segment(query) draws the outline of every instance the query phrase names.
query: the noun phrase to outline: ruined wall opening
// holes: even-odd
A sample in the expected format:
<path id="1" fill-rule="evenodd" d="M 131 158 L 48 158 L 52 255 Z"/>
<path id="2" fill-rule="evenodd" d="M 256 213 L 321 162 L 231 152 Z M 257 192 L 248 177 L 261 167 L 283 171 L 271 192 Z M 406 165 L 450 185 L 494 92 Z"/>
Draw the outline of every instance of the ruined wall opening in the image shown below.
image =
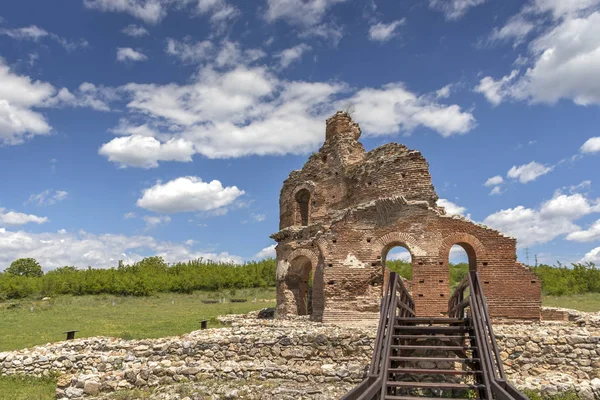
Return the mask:
<path id="1" fill-rule="evenodd" d="M 475 250 L 469 243 L 457 243 L 451 247 L 448 258 L 450 289 L 452 293 L 463 278 L 467 275 L 469 271 L 477 271 L 477 259 Z"/>
<path id="2" fill-rule="evenodd" d="M 403 280 L 408 290 L 412 292 L 412 272 L 413 274 L 412 256 L 408 249 L 405 245 L 398 243 L 393 243 L 385 247 L 382 256 L 382 264 L 385 274 L 385 269 L 398 273 Z"/>
<path id="3" fill-rule="evenodd" d="M 310 192 L 306 189 L 302 189 L 297 192 L 295 196 L 296 204 L 296 224 L 306 226 L 309 224 L 310 200 Z"/>
<path id="4" fill-rule="evenodd" d="M 294 299 L 297 311 L 297 315 L 308 315 L 312 314 L 312 301 L 313 295 L 312 290 L 313 286 L 312 277 L 312 264 L 309 258 L 305 256 L 300 256 L 292 260 L 286 279 L 286 284 L 288 288 L 293 294 Z"/>

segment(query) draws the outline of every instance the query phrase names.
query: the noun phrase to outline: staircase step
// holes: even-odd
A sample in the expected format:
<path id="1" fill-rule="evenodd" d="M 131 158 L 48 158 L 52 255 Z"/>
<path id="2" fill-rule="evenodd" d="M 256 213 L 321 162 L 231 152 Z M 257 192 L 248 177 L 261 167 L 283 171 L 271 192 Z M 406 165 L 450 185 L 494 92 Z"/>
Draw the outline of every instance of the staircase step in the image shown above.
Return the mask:
<path id="1" fill-rule="evenodd" d="M 481 360 L 478 358 L 461 358 L 439 357 L 412 357 L 394 356 L 390 356 L 389 359 L 393 361 L 406 361 L 417 362 L 421 361 L 436 362 L 454 362 L 467 363 L 478 362 Z"/>
<path id="2" fill-rule="evenodd" d="M 407 368 L 389 368 L 387 372 L 398 374 L 410 374 L 439 375 L 478 375 L 482 374 L 482 371 L 474 370 L 460 370 L 438 369 L 429 369 Z"/>
<path id="3" fill-rule="evenodd" d="M 392 345 L 391 347 L 395 349 L 404 350 L 402 349 L 409 350 L 450 350 L 455 351 L 455 350 L 459 351 L 464 350 L 464 351 L 471 350 L 475 350 L 477 347 L 465 346 L 448 346 L 440 345 L 442 346 L 419 345 Z"/>
<path id="4" fill-rule="evenodd" d="M 406 382 L 388 381 L 385 383 L 389 386 L 403 388 L 411 388 L 434 389 L 478 389 L 485 388 L 485 385 L 479 384 L 464 384 L 460 383 L 440 382 Z"/>
<path id="5" fill-rule="evenodd" d="M 393 335 L 393 338 L 398 339 L 413 339 L 417 340 L 419 339 L 430 340 L 434 339 L 435 340 L 456 340 L 467 339 L 474 340 L 475 338 L 474 336 L 454 335 L 434 335 L 430 334 L 426 335 L 416 335 L 418 334 L 413 335 L 409 334 L 410 335 Z"/>
<path id="6" fill-rule="evenodd" d="M 439 318 L 417 317 L 409 317 L 407 318 L 396 318 L 396 321 L 401 322 L 420 324 L 465 324 L 469 322 L 469 319 L 453 318 Z"/>
<path id="7" fill-rule="evenodd" d="M 403 326 L 395 325 L 394 328 L 401 331 L 413 332 L 421 334 L 430 333 L 466 333 L 470 331 L 470 328 L 463 326 Z"/>

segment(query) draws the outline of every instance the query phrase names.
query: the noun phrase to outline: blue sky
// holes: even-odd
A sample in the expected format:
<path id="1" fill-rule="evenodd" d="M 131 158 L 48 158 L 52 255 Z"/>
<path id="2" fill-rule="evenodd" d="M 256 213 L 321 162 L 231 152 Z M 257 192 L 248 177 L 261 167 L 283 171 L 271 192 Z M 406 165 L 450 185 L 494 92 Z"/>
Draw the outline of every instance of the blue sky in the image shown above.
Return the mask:
<path id="1" fill-rule="evenodd" d="M 362 142 L 368 150 L 394 140 L 422 152 L 427 159 L 440 201 L 449 211 L 496 228 L 518 239 L 520 260 L 547 262 L 600 261 L 600 195 L 596 178 L 600 159 L 600 0 L 537 0 L 523 1 L 473 0 L 253 0 L 58 0 L 51 2 L 25 0 L 0 3 L 0 270 L 18 257 L 36 257 L 46 270 L 65 265 L 107 267 L 157 253 L 170 262 L 201 257 L 229 261 L 242 261 L 273 254 L 273 242 L 267 237 L 278 229 L 278 196 L 283 180 L 322 144 L 325 119 L 339 109 L 349 109 L 363 130 Z"/>

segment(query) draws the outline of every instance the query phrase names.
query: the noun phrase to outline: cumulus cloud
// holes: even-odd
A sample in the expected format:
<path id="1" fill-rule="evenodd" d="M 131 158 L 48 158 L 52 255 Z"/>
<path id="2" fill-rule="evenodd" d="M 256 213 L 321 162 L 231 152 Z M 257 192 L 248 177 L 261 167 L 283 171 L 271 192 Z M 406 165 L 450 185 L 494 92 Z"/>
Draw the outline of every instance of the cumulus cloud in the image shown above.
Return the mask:
<path id="1" fill-rule="evenodd" d="M 304 53 L 311 50 L 311 47 L 305 44 L 300 44 L 293 47 L 283 50 L 274 56 L 279 59 L 280 67 L 282 68 L 286 68 L 293 63 L 301 59 Z"/>
<path id="2" fill-rule="evenodd" d="M 581 262 L 592 262 L 596 264 L 600 264 L 600 247 L 596 247 L 589 252 L 585 254 L 586 255 L 582 258 Z"/>
<path id="3" fill-rule="evenodd" d="M 400 26 L 405 24 L 406 19 L 402 19 L 393 21 L 387 24 L 380 22 L 371 26 L 369 30 L 369 39 L 373 41 L 377 41 L 384 42 L 389 40 L 397 34 L 396 29 Z"/>
<path id="4" fill-rule="evenodd" d="M 538 209 L 527 208 L 523 206 L 502 210 L 492 214 L 485 218 L 483 223 L 517 238 L 519 245 L 525 247 L 548 242 L 560 236 L 582 230 L 574 222 L 582 217 L 595 212 L 600 212 L 600 207 L 597 201 L 591 200 L 579 193 L 567 195 L 557 191 L 553 198 L 541 204 Z"/>
<path id="5" fill-rule="evenodd" d="M 578 0 L 568 1 L 546 0 L 536 0 L 530 2 L 501 29 L 493 31 L 491 37 L 499 39 L 510 38 L 518 43 L 534 30 L 532 26 L 542 26 L 544 21 L 551 27 L 539 31 L 538 35 L 531 40 L 528 46 L 529 58 L 528 67 L 523 71 L 514 71 L 499 80 L 486 75 L 475 89 L 484 95 L 494 106 L 506 100 L 527 101 L 531 103 L 542 103 L 553 104 L 562 99 L 568 99 L 579 105 L 600 104 L 600 21 L 599 0 Z"/>
<path id="6" fill-rule="evenodd" d="M 446 199 L 441 199 L 437 200 L 437 205 L 443 207 L 448 215 L 455 215 L 464 216 L 465 212 L 467 211 L 466 207 L 460 206 Z"/>
<path id="7" fill-rule="evenodd" d="M 519 182 L 524 184 L 535 180 L 539 177 L 548 173 L 553 170 L 554 167 L 549 167 L 539 163 L 532 161 L 530 163 L 518 166 L 514 166 L 507 172 L 507 176 L 510 178 L 519 180 Z"/>
<path id="8" fill-rule="evenodd" d="M 150 216 L 146 215 L 141 218 L 146 222 L 146 229 L 150 229 L 158 226 L 167 224 L 171 222 L 171 218 L 168 216 Z"/>
<path id="9" fill-rule="evenodd" d="M 126 27 L 122 29 L 122 33 L 132 37 L 142 37 L 148 35 L 149 33 L 147 29 L 141 26 L 133 24 L 131 24 Z"/>
<path id="10" fill-rule="evenodd" d="M 5 225 L 22 225 L 30 223 L 42 224 L 48 222 L 48 217 L 40 217 L 35 215 L 16 212 L 12 211 L 8 211 L 3 208 L 0 208 L 0 224 Z"/>
<path id="11" fill-rule="evenodd" d="M 210 20 L 212 24 L 216 26 L 220 31 L 224 30 L 227 26 L 228 21 L 232 20 L 240 15 L 240 10 L 236 7 L 229 4 L 224 0 L 198 0 L 197 7 L 198 13 L 210 15 Z"/>
<path id="12" fill-rule="evenodd" d="M 582 230 L 570 233 L 566 238 L 571 241 L 584 242 L 596 241 L 600 240 L 600 220 L 597 220 L 590 228 L 586 230 Z"/>
<path id="13" fill-rule="evenodd" d="M 165 142 L 161 142 L 153 137 L 137 135 L 130 136 L 120 137 L 116 138 L 101 146 L 99 150 L 99 154 L 106 156 L 109 160 L 117 164 L 122 168 L 128 167 L 153 168 L 158 167 L 160 161 L 168 161 L 191 162 L 193 154 L 195 154 L 194 144 L 184 139 L 176 139 L 172 138 Z"/>
<path id="14" fill-rule="evenodd" d="M 499 185 L 503 183 L 504 181 L 503 177 L 499 175 L 498 175 L 487 179 L 487 180 L 484 184 L 486 187 Z"/>
<path id="15" fill-rule="evenodd" d="M 188 176 L 190 177 L 183 177 L 164 183 L 159 182 L 155 185 L 143 191 L 142 197 L 137 200 L 137 206 L 157 212 L 166 213 L 201 211 L 211 211 L 224 208 L 232 204 L 239 197 L 246 193 L 235 186 L 227 187 L 223 187 L 220 181 L 216 180 L 209 182 L 204 182 L 198 177 Z"/>
<path id="16" fill-rule="evenodd" d="M 432 9 L 443 12 L 447 20 L 457 20 L 463 17 L 467 13 L 470 8 L 483 4 L 487 0 L 429 0 L 429 5 Z"/>
<path id="17" fill-rule="evenodd" d="M 126 48 L 117 48 L 117 54 L 116 59 L 120 62 L 126 62 L 131 61 L 129 62 L 147 61 L 148 57 L 142 53 L 138 51 L 128 47 Z"/>
<path id="18" fill-rule="evenodd" d="M 362 128 L 372 135 L 380 135 L 411 131 L 417 127 L 422 126 L 435 130 L 445 137 L 457 134 L 464 134 L 475 127 L 475 118 L 471 113 L 464 111 L 457 105 L 444 105 L 431 100 L 426 96 L 418 96 L 406 89 L 404 85 L 399 83 L 385 84 L 381 89 L 369 88 L 361 89 L 348 100 L 356 109 L 355 115 Z"/>
<path id="19" fill-rule="evenodd" d="M 33 203 L 39 206 L 46 205 L 53 205 L 59 202 L 65 200 L 68 196 L 68 191 L 58 190 L 54 191 L 54 190 L 47 189 L 39 193 L 30 195 L 25 204 Z"/>
<path id="20" fill-rule="evenodd" d="M 211 41 L 206 40 L 193 43 L 188 40 L 186 41 L 179 41 L 169 38 L 167 41 L 167 45 L 166 50 L 167 54 L 174 56 L 187 63 L 195 63 L 207 60 L 211 54 L 214 47 Z"/>
<path id="21" fill-rule="evenodd" d="M 593 137 L 589 139 L 581 146 L 580 151 L 583 153 L 596 153 L 600 152 L 600 137 Z"/>
<path id="22" fill-rule="evenodd" d="M 130 236 L 118 234 L 101 234 L 97 235 L 81 231 L 73 233 L 62 230 L 57 232 L 31 233 L 23 231 L 11 231 L 0 227 L 0 266 L 5 267 L 16 259 L 24 257 L 33 257 L 46 269 L 52 269 L 67 265 L 71 265 L 82 268 L 89 266 L 100 268 L 116 267 L 119 259 L 129 263 L 137 262 L 146 256 L 160 256 L 170 263 L 201 258 L 216 261 L 242 263 L 243 259 L 238 256 L 232 255 L 226 252 L 218 253 L 194 250 L 190 245 L 159 241 L 149 236 Z"/>
<path id="23" fill-rule="evenodd" d="M 276 253 L 275 249 L 276 245 L 274 244 L 263 249 L 253 256 L 254 261 L 255 260 L 260 260 L 268 258 L 274 258 L 276 257 Z"/>

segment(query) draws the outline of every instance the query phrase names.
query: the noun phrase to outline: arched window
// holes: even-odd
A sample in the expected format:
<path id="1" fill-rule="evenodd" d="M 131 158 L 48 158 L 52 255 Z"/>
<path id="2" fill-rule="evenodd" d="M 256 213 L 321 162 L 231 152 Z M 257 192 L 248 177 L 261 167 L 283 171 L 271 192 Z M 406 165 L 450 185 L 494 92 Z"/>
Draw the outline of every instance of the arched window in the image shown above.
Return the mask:
<path id="1" fill-rule="evenodd" d="M 293 294 L 296 305 L 296 315 L 307 315 L 312 314 L 312 263 L 306 256 L 300 256 L 292 260 L 286 279 L 286 283 L 288 288 Z"/>
<path id="2" fill-rule="evenodd" d="M 296 219 L 297 223 L 303 226 L 307 226 L 309 223 L 310 194 L 310 192 L 306 189 L 302 189 L 297 192 L 295 197 L 296 203 L 296 210 L 297 208 Z"/>

